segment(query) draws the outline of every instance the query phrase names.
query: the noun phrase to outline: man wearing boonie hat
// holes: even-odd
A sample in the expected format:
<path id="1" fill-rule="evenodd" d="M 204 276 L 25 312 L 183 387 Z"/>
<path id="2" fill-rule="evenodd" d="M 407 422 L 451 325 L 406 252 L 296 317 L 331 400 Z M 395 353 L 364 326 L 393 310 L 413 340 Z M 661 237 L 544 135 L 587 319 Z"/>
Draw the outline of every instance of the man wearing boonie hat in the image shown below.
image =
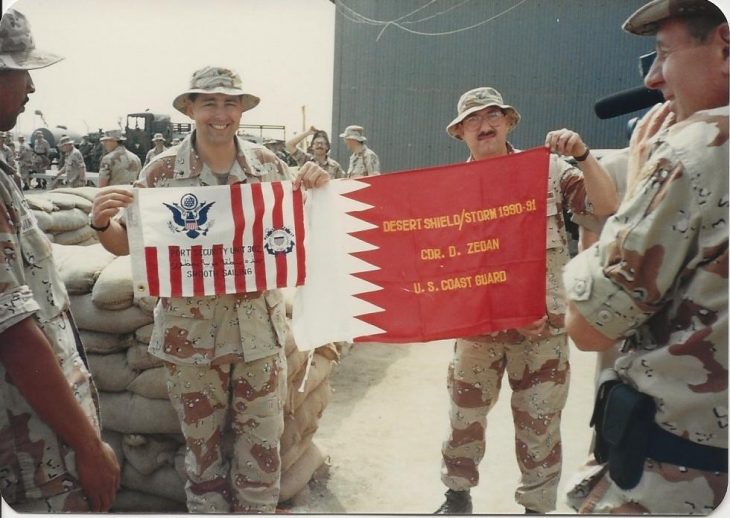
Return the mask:
<path id="1" fill-rule="evenodd" d="M 574 156 L 583 172 L 556 156 L 551 154 L 547 197 L 546 288 L 545 316 L 525 328 L 504 330 L 487 335 L 458 338 L 448 373 L 447 384 L 451 400 L 449 437 L 442 445 L 442 481 L 448 488 L 445 501 L 436 512 L 440 514 L 467 514 L 472 512 L 470 489 L 479 483 L 478 466 L 485 452 L 485 432 L 487 416 L 497 400 L 506 369 L 512 391 L 512 408 L 521 480 L 516 492 L 516 501 L 530 513 L 546 513 L 555 509 L 561 462 L 560 417 L 567 398 L 569 374 L 568 349 L 563 323 L 564 309 L 559 273 L 569 258 L 562 208 L 578 213 L 611 214 L 617 203 L 613 182 L 591 154 L 577 133 L 564 129 L 548 133 L 544 145 L 559 154 Z M 457 116 L 446 128 L 448 134 L 466 144 L 470 152 L 469 161 L 505 156 L 519 152 L 508 142 L 508 136 L 521 120 L 520 114 L 514 107 L 504 102 L 500 93 L 492 87 L 481 87 L 464 92 L 457 104 Z"/>
<path id="2" fill-rule="evenodd" d="M 15 172 L 0 156 L 0 493 L 9 506 L 19 513 L 101 512 L 109 510 L 115 498 L 119 483 L 119 466 L 112 448 L 101 440 L 95 390 L 69 309 L 69 298 L 54 261 L 50 242 L 38 226 L 25 198 L 13 179 Z M 35 87 L 28 71 L 52 65 L 63 58 L 36 49 L 26 16 L 10 8 L 0 18 L 0 131 L 12 129 Z"/>
<path id="3" fill-rule="evenodd" d="M 296 162 L 300 166 L 309 161 L 314 161 L 321 167 L 327 171 L 331 178 L 336 179 L 343 178 L 345 174 L 338 162 L 334 160 L 329 156 L 330 144 L 328 136 L 326 132 L 311 126 L 308 130 L 297 135 L 288 140 L 285 144 L 286 150 Z M 310 136 L 312 136 L 312 141 L 305 152 L 298 148 L 298 144 Z"/>
<path id="4" fill-rule="evenodd" d="M 138 157 L 124 146 L 123 143 L 126 139 L 121 130 L 116 129 L 105 131 L 100 141 L 106 152 L 100 162 L 99 169 L 99 187 L 105 187 L 111 185 L 130 185 L 138 178 L 141 168 L 141 163 Z"/>
<path id="5" fill-rule="evenodd" d="M 156 156 L 162 153 L 165 149 L 164 145 L 166 141 L 162 133 L 155 133 L 152 139 L 152 142 L 154 147 L 149 150 L 146 155 L 144 165 L 145 166 Z"/>
<path id="6" fill-rule="evenodd" d="M 51 185 L 51 189 L 55 188 L 62 182 L 69 187 L 81 187 L 86 185 L 86 166 L 82 154 L 75 146 L 70 137 L 64 136 L 59 140 L 58 147 L 65 157 L 64 164 L 59 170 L 58 174 Z"/>
<path id="7" fill-rule="evenodd" d="M 46 170 L 50 167 L 51 160 L 50 155 L 51 147 L 49 142 L 45 138 L 42 131 L 36 130 L 33 135 L 33 141 L 32 145 L 34 169 L 38 174 L 45 174 Z M 40 180 L 44 188 L 45 186 L 45 180 Z"/>
<path id="8" fill-rule="evenodd" d="M 380 164 L 378 156 L 364 143 L 368 140 L 365 136 L 363 126 L 351 125 L 346 127 L 345 131 L 339 136 L 344 139 L 346 146 L 351 153 L 348 170 L 345 174 L 345 178 L 353 178 L 365 176 L 372 176 L 380 174 Z"/>
<path id="9" fill-rule="evenodd" d="M 624 354 L 601 377 L 610 381 L 602 385 L 594 412 L 597 441 L 593 452 L 600 466 L 571 492 L 572 502 L 581 513 L 686 515 L 711 513 L 726 496 L 728 453 L 728 156 L 730 30 L 725 16 L 713 3 L 703 0 L 653 0 L 634 12 L 622 26 L 629 33 L 655 36 L 657 55 L 644 81 L 646 88 L 660 90 L 666 102 L 651 109 L 635 127 L 629 149 L 628 178 L 637 178 L 617 214 L 606 223 L 596 245 L 575 257 L 565 268 L 564 280 L 568 302 L 565 327 L 576 345 L 583 350 L 604 351 L 621 342 Z"/>
<path id="10" fill-rule="evenodd" d="M 283 410 L 286 387 L 286 361 L 283 348 L 288 331 L 282 296 L 278 289 L 267 292 L 183 298 L 161 298 L 157 308 L 149 352 L 164 361 L 168 375 L 168 389 L 171 401 L 178 415 L 187 446 L 185 464 L 187 476 L 186 490 L 188 510 L 195 513 L 259 512 L 274 513 L 279 496 L 280 482 L 280 438 L 284 427 Z M 193 73 L 189 88 L 175 98 L 172 106 L 194 120 L 196 129 L 178 145 L 166 150 L 144 168 L 136 185 L 149 188 L 212 186 L 287 180 L 287 166 L 273 153 L 263 146 L 245 141 L 237 136 L 242 114 L 259 104 L 259 97 L 244 92 L 240 76 L 230 68 L 208 66 Z M 125 189 L 109 188 L 100 191 L 95 198 L 92 211 L 92 223 L 104 247 L 119 255 L 129 254 L 125 220 L 116 214 L 133 200 L 131 193 Z M 311 161 L 303 166 L 293 184 L 296 189 L 317 187 L 329 181 L 327 173 Z M 232 437 L 232 454 L 224 452 L 223 444 Z"/>

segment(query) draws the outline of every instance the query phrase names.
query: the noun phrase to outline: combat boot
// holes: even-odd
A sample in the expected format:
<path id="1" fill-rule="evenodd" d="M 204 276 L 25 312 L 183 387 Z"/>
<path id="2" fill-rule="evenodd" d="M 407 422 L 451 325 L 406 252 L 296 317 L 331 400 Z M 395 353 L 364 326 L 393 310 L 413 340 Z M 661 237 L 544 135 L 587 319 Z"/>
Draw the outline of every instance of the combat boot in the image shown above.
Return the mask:
<path id="1" fill-rule="evenodd" d="M 458 491 L 450 489 L 445 494 L 446 498 L 445 502 L 433 514 L 472 514 L 472 503 L 469 490 Z"/>

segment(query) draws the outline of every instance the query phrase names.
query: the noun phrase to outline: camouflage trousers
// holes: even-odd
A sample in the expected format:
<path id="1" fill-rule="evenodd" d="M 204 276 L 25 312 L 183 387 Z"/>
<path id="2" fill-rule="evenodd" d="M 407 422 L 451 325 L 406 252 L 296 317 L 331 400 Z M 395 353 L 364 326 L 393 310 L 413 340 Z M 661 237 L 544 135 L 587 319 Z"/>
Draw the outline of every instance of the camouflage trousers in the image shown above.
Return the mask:
<path id="1" fill-rule="evenodd" d="M 605 466 L 598 479 L 585 481 L 590 487 L 579 509 L 579 513 L 612 514 L 652 514 L 671 515 L 708 514 L 719 506 L 726 494 L 728 479 L 727 473 L 713 473 L 662 463 L 647 459 L 644 464 L 643 475 L 637 486 L 630 490 L 624 490 L 615 485 L 608 474 Z"/>
<path id="2" fill-rule="evenodd" d="M 516 501 L 524 507 L 543 513 L 554 510 L 562 463 L 560 428 L 561 412 L 566 402 L 569 382 L 568 348 L 565 335 L 560 334 L 537 341 L 525 340 L 519 343 L 507 343 L 484 340 L 459 339 L 456 343 L 454 357 L 449 367 L 448 388 L 451 398 L 450 419 L 451 429 L 449 437 L 443 444 L 442 482 L 452 490 L 466 490 L 477 485 L 479 481 L 478 466 L 485 453 L 485 436 L 488 414 L 497 401 L 505 369 L 512 389 L 511 405 L 515 431 L 515 448 L 521 479 L 515 495 Z"/>
<path id="3" fill-rule="evenodd" d="M 256 512 L 273 513 L 278 502 L 280 486 L 280 455 L 279 442 L 284 428 L 283 411 L 286 389 L 286 358 L 280 353 L 256 361 L 204 366 L 165 363 L 168 373 L 167 385 L 170 398 L 179 418 L 186 443 L 185 467 L 188 480 L 185 487 L 188 510 L 192 513 Z"/>

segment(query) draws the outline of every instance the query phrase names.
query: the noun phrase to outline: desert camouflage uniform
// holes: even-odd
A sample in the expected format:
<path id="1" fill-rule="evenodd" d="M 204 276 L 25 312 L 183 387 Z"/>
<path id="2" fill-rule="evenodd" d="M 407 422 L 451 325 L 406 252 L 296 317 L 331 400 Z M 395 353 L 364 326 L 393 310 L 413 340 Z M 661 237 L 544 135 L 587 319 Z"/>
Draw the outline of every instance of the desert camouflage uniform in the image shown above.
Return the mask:
<path id="1" fill-rule="evenodd" d="M 590 324 L 611 339 L 632 335 L 626 355 L 617 360 L 615 367 L 622 381 L 653 397 L 657 407 L 655 423 L 669 432 L 699 444 L 727 448 L 728 402 L 728 106 L 697 113 L 656 136 L 646 167 L 652 171 L 635 196 L 608 221 L 597 245 L 576 257 L 565 270 L 566 293 Z M 609 513 L 613 512 L 675 514 L 709 513 L 724 497 L 727 486 L 727 473 L 711 473 L 647 460 L 638 487 L 622 491 L 606 473 L 585 499 L 581 512 Z"/>
<path id="2" fill-rule="evenodd" d="M 80 151 L 74 147 L 66 157 L 64 162 L 64 166 L 60 169 L 58 174 L 59 176 L 65 174 L 65 179 L 67 187 L 81 187 L 86 185 L 86 166 L 82 155 Z M 57 183 L 54 179 L 54 186 Z"/>
<path id="3" fill-rule="evenodd" d="M 361 151 L 352 154 L 350 157 L 348 170 L 345 174 L 345 178 L 353 178 L 365 176 L 371 176 L 380 174 L 380 163 L 377 154 L 367 147 L 364 143 Z"/>
<path id="4" fill-rule="evenodd" d="M 108 180 L 108 185 L 128 185 L 137 180 L 141 167 L 140 159 L 120 143 L 115 149 L 103 156 L 99 166 L 99 183 L 104 179 Z"/>
<path id="5" fill-rule="evenodd" d="M 54 265 L 50 241 L 38 227 L 24 197 L 11 178 L 7 164 L 0 162 L 0 333 L 27 318 L 32 318 L 47 337 L 58 359 L 59 364 L 77 400 L 94 426 L 99 430 L 99 422 L 95 404 L 96 394 L 91 378 L 78 353 L 72 324 L 66 314 L 69 304 L 67 293 Z M 12 508 L 24 512 L 88 512 L 88 504 L 77 477 L 74 451 L 59 438 L 33 410 L 7 376 L 4 366 L 0 362 L 0 493 Z"/>
<path id="6" fill-rule="evenodd" d="M 18 146 L 17 159 L 18 171 L 23 181 L 27 184 L 29 180 L 30 174 L 33 169 L 33 151 L 27 143 L 24 143 Z"/>
<path id="7" fill-rule="evenodd" d="M 7 164 L 14 169 L 16 168 L 15 158 L 15 154 L 11 147 L 4 143 L 0 144 L 0 153 L 2 153 L 2 158 L 5 162 Z"/>
<path id="8" fill-rule="evenodd" d="M 147 153 L 145 159 L 143 166 L 144 165 L 145 166 L 151 162 L 153 158 L 159 155 L 165 151 L 165 150 L 164 146 L 161 150 L 158 151 L 156 147 L 152 147 Z"/>
<path id="9" fill-rule="evenodd" d="M 42 137 L 39 139 L 34 138 L 32 147 L 33 153 L 33 165 L 34 169 L 37 173 L 44 174 L 50 165 L 50 145 L 46 139 Z"/>
<path id="10" fill-rule="evenodd" d="M 522 476 L 515 496 L 517 502 L 527 508 L 544 513 L 554 509 L 562 464 L 560 426 L 561 413 L 567 398 L 569 379 L 568 349 L 564 328 L 565 306 L 560 272 L 569 259 L 563 214 L 563 206 L 579 214 L 592 209 L 587 205 L 582 172 L 553 155 L 550 160 L 550 170 L 547 199 L 546 286 L 546 311 L 549 327 L 544 336 L 537 340 L 526 339 L 513 329 L 482 336 L 458 339 L 448 374 L 448 388 L 451 399 L 450 419 L 451 429 L 450 436 L 443 444 L 442 482 L 452 490 L 465 490 L 477 485 L 479 480 L 478 466 L 485 453 L 485 436 L 487 415 L 496 402 L 505 369 L 512 389 L 512 406 L 518 463 Z M 510 153 L 515 151 L 508 145 Z"/>
<path id="11" fill-rule="evenodd" d="M 292 158 L 296 161 L 298 166 L 301 166 L 310 161 L 315 163 L 329 173 L 331 179 L 345 178 L 345 173 L 342 169 L 339 163 L 328 156 L 325 162 L 320 162 L 315 159 L 314 155 L 303 151 L 298 148 L 291 154 Z"/>
<path id="12" fill-rule="evenodd" d="M 280 482 L 280 460 L 279 441 L 284 428 L 283 414 L 286 386 L 286 361 L 283 350 L 288 327 L 282 295 L 278 289 L 265 292 L 211 297 L 162 298 L 156 309 L 150 353 L 165 360 L 168 371 L 168 390 L 186 438 L 187 504 L 190 512 L 273 512 L 278 501 Z M 197 155 L 192 145 L 195 132 L 180 144 L 167 150 L 143 170 L 139 184 L 148 187 L 174 187 L 218 185 L 218 180 Z M 227 183 L 284 180 L 286 167 L 273 153 L 261 146 L 237 139 L 238 158 L 230 172 Z M 223 455 L 223 437 L 228 430 L 233 433 L 233 455 Z"/>

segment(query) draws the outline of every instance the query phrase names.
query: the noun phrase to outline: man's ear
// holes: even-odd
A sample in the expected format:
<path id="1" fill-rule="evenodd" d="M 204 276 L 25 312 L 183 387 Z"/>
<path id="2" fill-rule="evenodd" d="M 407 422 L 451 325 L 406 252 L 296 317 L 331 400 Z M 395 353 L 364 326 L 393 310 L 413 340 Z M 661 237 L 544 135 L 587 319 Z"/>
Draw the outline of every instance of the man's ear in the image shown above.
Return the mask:
<path id="1" fill-rule="evenodd" d="M 720 45 L 722 45 L 723 67 L 723 72 L 727 77 L 730 72 L 730 68 L 729 64 L 730 60 L 730 28 L 726 22 L 717 27 L 716 32 L 720 42 Z"/>
<path id="2" fill-rule="evenodd" d="M 185 112 L 191 119 L 193 118 L 192 111 L 193 103 L 190 99 L 189 96 L 185 101 Z"/>

